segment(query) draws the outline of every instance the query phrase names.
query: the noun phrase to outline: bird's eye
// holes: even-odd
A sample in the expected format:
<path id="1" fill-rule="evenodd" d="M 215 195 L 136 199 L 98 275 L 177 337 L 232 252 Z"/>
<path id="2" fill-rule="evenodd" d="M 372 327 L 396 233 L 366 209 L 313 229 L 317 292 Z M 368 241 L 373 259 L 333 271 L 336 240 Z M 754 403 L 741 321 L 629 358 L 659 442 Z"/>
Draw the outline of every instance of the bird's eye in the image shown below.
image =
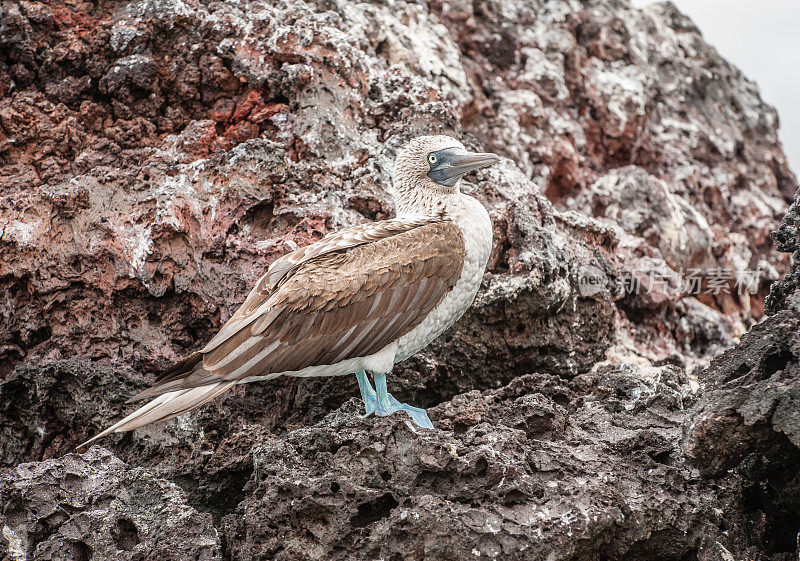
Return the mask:
<path id="1" fill-rule="evenodd" d="M 435 155 L 431 154 L 428 156 L 428 160 L 430 164 L 435 164 L 437 160 L 437 158 Z"/>

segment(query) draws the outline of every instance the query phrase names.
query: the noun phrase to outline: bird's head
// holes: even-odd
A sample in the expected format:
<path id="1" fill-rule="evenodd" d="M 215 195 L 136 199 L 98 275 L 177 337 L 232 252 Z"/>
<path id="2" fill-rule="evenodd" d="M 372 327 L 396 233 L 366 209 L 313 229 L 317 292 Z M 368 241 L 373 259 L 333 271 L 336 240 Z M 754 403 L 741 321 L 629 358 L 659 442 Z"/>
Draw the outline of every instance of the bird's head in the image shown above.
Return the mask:
<path id="1" fill-rule="evenodd" d="M 442 135 L 417 137 L 410 141 L 397 155 L 394 168 L 393 179 L 396 196 L 426 193 L 453 193 L 458 190 L 457 183 L 468 172 L 494 164 L 500 160 L 499 156 L 489 153 L 475 153 L 467 151 L 462 143 L 451 137 Z"/>

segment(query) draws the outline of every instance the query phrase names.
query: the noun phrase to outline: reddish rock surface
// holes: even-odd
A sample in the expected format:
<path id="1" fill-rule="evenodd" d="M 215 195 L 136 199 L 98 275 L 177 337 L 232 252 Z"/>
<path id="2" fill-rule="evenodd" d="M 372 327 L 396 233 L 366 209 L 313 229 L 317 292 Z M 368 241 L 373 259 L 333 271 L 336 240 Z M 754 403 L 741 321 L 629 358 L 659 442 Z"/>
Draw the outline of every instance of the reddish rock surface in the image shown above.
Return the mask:
<path id="1" fill-rule="evenodd" d="M 564 0 L 418 3 L 133 1 L 71 2 L 0 2 L 0 295 L 0 447 L 5 555 L 44 559 L 62 538 L 88 559 L 143 558 L 159 542 L 190 552 L 197 534 L 151 533 L 174 512 L 128 517 L 141 542 L 98 541 L 89 535 L 120 531 L 96 521 L 78 524 L 84 510 L 82 481 L 106 478 L 113 489 L 130 489 L 147 479 L 149 501 L 168 503 L 219 533 L 203 552 L 209 559 L 464 559 L 468 558 L 669 560 L 749 558 L 789 560 L 800 521 L 800 499 L 795 495 L 796 418 L 788 412 L 796 391 L 798 284 L 788 253 L 798 252 L 796 209 L 778 227 L 797 188 L 776 136 L 777 114 L 760 100 L 756 86 L 706 44 L 692 23 L 667 3 L 637 11 L 621 0 L 581 3 Z M 431 408 L 438 433 L 413 433 L 402 419 L 358 419 L 355 380 L 280 380 L 241 388 L 181 419 L 101 441 L 121 462 L 96 449 L 81 458 L 63 455 L 125 410 L 124 401 L 170 362 L 199 346 L 230 316 L 270 261 L 337 228 L 392 215 L 390 172 L 394 154 L 410 136 L 444 132 L 507 159 L 463 184 L 490 209 L 496 241 L 477 304 L 457 325 L 421 354 L 398 366 L 390 382 L 403 397 Z M 81 505 L 52 520 L 30 505 L 66 493 Z M 763 315 L 769 283 L 788 273 L 769 297 L 766 318 L 737 346 L 703 369 Z M 736 271 L 756 271 L 751 294 L 737 290 Z M 691 270 L 699 291 L 674 280 Z"/>

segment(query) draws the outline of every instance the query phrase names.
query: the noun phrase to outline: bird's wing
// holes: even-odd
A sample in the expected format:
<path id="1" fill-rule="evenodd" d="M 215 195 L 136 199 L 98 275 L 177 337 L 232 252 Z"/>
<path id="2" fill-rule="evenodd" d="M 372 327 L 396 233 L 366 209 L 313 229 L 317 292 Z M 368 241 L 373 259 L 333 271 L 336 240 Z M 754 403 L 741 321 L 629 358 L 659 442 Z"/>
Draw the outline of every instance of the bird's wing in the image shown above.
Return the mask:
<path id="1" fill-rule="evenodd" d="M 197 363 L 204 353 L 209 353 L 253 322 L 263 310 L 262 306 L 282 283 L 293 276 L 302 265 L 323 256 L 348 250 L 362 245 L 371 243 L 421 227 L 438 220 L 430 217 L 420 216 L 419 217 L 397 218 L 364 224 L 344 229 L 329 235 L 319 241 L 296 250 L 274 261 L 263 276 L 259 278 L 245 301 L 214 337 L 197 353 L 191 355 L 162 374 L 156 382 L 162 382 L 187 368 L 180 363 L 187 361 Z"/>
<path id="2" fill-rule="evenodd" d="M 293 267 L 292 274 L 281 279 L 274 289 L 262 287 L 261 281 L 253 291 L 262 290 L 261 296 L 252 293 L 228 323 L 225 338 L 216 337 L 200 351 L 189 357 L 183 366 L 137 397 L 149 397 L 171 391 L 277 373 L 298 371 L 311 366 L 333 364 L 349 358 L 368 356 L 380 350 L 418 325 L 454 286 L 463 268 L 464 242 L 461 230 L 450 221 L 437 221 L 410 228 L 400 233 L 346 248 L 318 254 Z"/>

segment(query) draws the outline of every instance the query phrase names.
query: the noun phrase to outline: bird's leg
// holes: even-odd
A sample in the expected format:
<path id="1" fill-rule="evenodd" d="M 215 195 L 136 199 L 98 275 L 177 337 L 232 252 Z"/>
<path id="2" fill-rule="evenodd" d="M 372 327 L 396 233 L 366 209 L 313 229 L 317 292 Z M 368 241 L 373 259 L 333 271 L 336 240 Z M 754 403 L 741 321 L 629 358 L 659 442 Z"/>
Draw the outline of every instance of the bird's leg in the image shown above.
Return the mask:
<path id="1" fill-rule="evenodd" d="M 375 413 L 380 416 L 387 416 L 397 411 L 405 411 L 416 425 L 425 428 L 434 429 L 433 425 L 424 409 L 398 402 L 392 395 L 388 393 L 386 382 L 386 374 L 379 374 L 374 374 L 377 397 L 377 405 Z"/>
<path id="2" fill-rule="evenodd" d="M 365 371 L 361 371 L 356 373 L 362 399 L 364 403 L 366 411 L 364 417 L 367 417 L 376 411 L 377 401 L 377 396 L 376 392 L 372 387 Z"/>

